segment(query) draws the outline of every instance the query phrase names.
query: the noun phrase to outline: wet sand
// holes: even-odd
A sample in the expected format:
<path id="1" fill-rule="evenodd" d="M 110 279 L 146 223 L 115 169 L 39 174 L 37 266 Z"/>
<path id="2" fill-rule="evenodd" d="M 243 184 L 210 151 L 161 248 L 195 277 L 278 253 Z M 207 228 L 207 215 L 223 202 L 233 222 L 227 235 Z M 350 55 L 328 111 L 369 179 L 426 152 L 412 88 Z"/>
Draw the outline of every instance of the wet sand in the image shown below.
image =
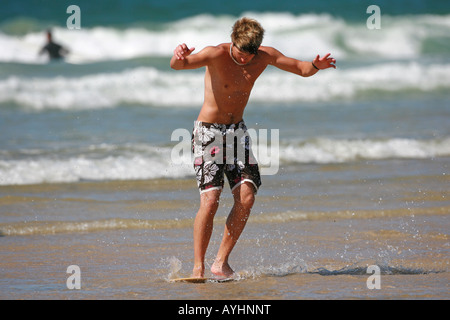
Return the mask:
<path id="1" fill-rule="evenodd" d="M 186 284 L 168 282 L 171 278 L 190 275 L 192 264 L 192 224 L 198 203 L 198 193 L 193 180 L 162 180 L 82 183 L 0 187 L 0 253 L 0 299 L 140 299 L 163 300 L 260 299 L 269 300 L 332 299 L 449 299 L 450 204 L 447 176 L 441 174 L 403 175 L 382 177 L 371 165 L 354 166 L 355 175 L 345 166 L 315 166 L 317 180 L 306 178 L 311 171 L 285 172 L 265 179 L 247 226 L 230 259 L 230 263 L 237 273 L 238 281 L 227 283 Z M 215 221 L 215 227 L 206 258 L 207 265 L 212 264 L 222 236 L 223 225 L 231 205 L 231 196 L 227 190 L 223 195 Z M 70 264 L 80 267 L 81 290 L 70 290 L 66 284 Z M 381 289 L 368 289 L 368 266 L 377 265 L 380 270 Z M 363 172 L 366 179 L 353 178 Z M 320 183 L 323 176 L 328 178 Z"/>

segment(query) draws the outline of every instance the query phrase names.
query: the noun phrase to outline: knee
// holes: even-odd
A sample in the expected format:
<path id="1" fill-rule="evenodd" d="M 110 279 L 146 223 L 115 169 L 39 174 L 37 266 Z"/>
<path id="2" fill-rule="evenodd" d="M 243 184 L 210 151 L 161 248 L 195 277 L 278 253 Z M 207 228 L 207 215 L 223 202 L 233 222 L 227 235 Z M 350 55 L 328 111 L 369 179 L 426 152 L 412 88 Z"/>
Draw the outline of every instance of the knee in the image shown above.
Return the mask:
<path id="1" fill-rule="evenodd" d="M 209 201 L 208 201 L 203 204 L 203 208 L 209 213 L 211 214 L 215 214 L 218 208 L 218 200 L 211 200 Z"/>
<path id="2" fill-rule="evenodd" d="M 207 192 L 207 193 L 201 195 L 201 208 L 211 214 L 215 214 L 218 208 L 219 202 L 219 194 L 214 194 L 214 192 Z"/>
<path id="3" fill-rule="evenodd" d="M 236 199 L 236 202 L 245 210 L 250 210 L 252 207 L 255 201 L 255 194 L 252 192 L 247 192 L 245 193 L 241 193 L 239 199 Z"/>

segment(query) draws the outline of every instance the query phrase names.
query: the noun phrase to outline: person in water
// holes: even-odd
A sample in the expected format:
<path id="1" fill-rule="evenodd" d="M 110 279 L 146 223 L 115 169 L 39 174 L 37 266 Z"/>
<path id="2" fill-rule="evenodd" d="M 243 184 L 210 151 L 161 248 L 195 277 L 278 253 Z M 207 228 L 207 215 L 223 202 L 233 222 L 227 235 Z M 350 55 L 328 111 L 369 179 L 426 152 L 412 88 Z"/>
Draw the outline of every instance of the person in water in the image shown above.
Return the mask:
<path id="1" fill-rule="evenodd" d="M 55 43 L 53 40 L 52 34 L 50 30 L 48 30 L 47 33 L 47 44 L 40 50 L 39 54 L 41 55 L 45 53 L 47 53 L 51 61 L 61 60 L 62 59 L 68 54 L 68 50 L 59 44 Z"/>
<path id="2" fill-rule="evenodd" d="M 184 43 L 177 46 L 170 62 L 171 69 L 179 70 L 194 69 L 205 67 L 204 92 L 204 101 L 193 130 L 194 167 L 200 194 L 200 206 L 194 222 L 194 265 L 192 277 L 204 277 L 205 267 L 205 256 L 213 228 L 213 219 L 218 208 L 220 195 L 224 184 L 224 175 L 226 175 L 230 185 L 234 200 L 234 204 L 226 221 L 223 237 L 216 257 L 211 267 L 211 272 L 218 277 L 231 277 L 234 273 L 228 262 L 229 257 L 248 220 L 261 180 L 258 166 L 249 149 L 249 141 L 243 116 L 250 94 L 256 80 L 268 65 L 305 77 L 309 77 L 324 69 L 335 68 L 336 61 L 329 53 L 322 57 L 318 55 L 311 61 L 301 61 L 284 55 L 273 47 L 261 46 L 264 34 L 264 30 L 258 21 L 244 17 L 235 22 L 231 35 L 231 42 L 206 47 L 194 55 L 195 48 L 190 48 Z M 240 147 L 247 151 L 243 160 L 229 155 L 236 155 L 236 150 Z M 228 134 L 234 137 L 239 130 L 242 140 L 238 138 L 236 143 L 226 143 Z"/>

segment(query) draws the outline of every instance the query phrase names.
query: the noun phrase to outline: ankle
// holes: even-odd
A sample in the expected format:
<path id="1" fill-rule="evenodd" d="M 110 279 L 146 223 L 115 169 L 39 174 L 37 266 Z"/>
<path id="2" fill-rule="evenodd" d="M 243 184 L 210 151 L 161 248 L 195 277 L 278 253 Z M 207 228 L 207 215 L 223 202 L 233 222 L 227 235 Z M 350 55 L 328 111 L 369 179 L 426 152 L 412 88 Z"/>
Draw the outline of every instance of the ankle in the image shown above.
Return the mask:
<path id="1" fill-rule="evenodd" d="M 218 262 L 214 262 L 214 263 L 211 267 L 211 272 L 216 276 L 225 277 L 229 277 L 233 276 L 234 272 L 232 268 L 229 265 L 227 261 L 220 261 Z"/>
<path id="2" fill-rule="evenodd" d="M 220 265 L 224 263 L 224 259 L 219 257 L 216 257 L 213 263 L 213 264 L 217 265 L 218 264 Z"/>
<path id="3" fill-rule="evenodd" d="M 226 265 L 228 265 L 228 259 L 226 258 L 216 257 L 216 258 L 213 263 L 213 266 L 218 267 L 222 267 Z"/>
<path id="4" fill-rule="evenodd" d="M 199 276 L 203 277 L 205 269 L 204 265 L 194 265 L 193 272 L 192 270 L 193 276 Z"/>

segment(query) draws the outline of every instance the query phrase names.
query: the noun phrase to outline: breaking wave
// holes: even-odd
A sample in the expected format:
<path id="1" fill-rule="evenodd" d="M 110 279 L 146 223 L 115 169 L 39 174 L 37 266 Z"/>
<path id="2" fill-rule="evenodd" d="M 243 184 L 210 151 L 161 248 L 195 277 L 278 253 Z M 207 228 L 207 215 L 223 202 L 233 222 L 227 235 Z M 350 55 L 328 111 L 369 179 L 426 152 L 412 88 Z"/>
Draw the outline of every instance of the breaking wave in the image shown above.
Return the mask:
<path id="1" fill-rule="evenodd" d="M 135 180 L 165 178 L 181 178 L 195 175 L 192 168 L 193 159 L 191 153 L 183 153 L 172 155 L 172 148 L 140 144 L 112 145 L 102 144 L 74 150 L 61 149 L 51 152 L 40 150 L 2 151 L 0 163 L 0 185 L 13 185 L 89 181 L 130 180 Z M 450 156 L 450 138 L 439 140 L 392 139 L 384 140 L 337 140 L 321 138 L 303 142 L 284 144 L 282 141 L 279 150 L 279 161 L 281 165 L 309 163 L 341 163 L 365 160 L 375 160 L 399 158 L 406 159 L 420 159 L 444 156 Z M 275 160 L 270 163 L 259 163 L 262 167 L 275 164 Z M 189 150 L 189 141 L 184 141 L 187 150 Z M 254 156 L 259 157 L 257 151 Z M 263 155 L 267 160 L 268 155 Z"/>
<path id="2" fill-rule="evenodd" d="M 176 106 L 181 107 L 198 107 L 203 102 L 203 72 L 180 72 L 164 71 L 151 67 L 139 67 L 115 73 L 105 73 L 85 75 L 77 77 L 60 76 L 52 78 L 24 77 L 13 75 L 0 80 L 0 104 L 12 103 L 36 111 L 51 109 L 68 110 L 78 110 L 108 108 L 124 105 L 148 105 L 158 107 Z M 271 69 L 259 78 L 252 93 L 251 103 L 300 103 L 320 101 L 332 101 L 336 99 L 351 99 L 378 93 L 396 93 L 416 91 L 425 92 L 432 92 L 436 90 L 448 90 L 450 86 L 450 64 L 423 64 L 416 62 L 386 62 L 381 64 L 349 69 L 338 69 L 332 72 L 324 72 L 318 77 L 314 77 L 307 80 L 290 74 Z"/>
<path id="3" fill-rule="evenodd" d="M 429 53 L 448 54 L 450 50 L 448 31 L 450 27 L 448 15 L 408 15 L 391 17 L 384 14 L 382 28 L 374 32 L 368 29 L 364 20 L 360 23 L 352 23 L 328 14 L 300 14 L 267 12 L 267 13 L 246 12 L 242 14 L 258 19 L 266 30 L 266 34 L 264 44 L 276 47 L 286 54 L 306 58 L 314 56 L 319 52 L 330 51 L 338 58 L 342 59 L 369 54 L 386 58 L 415 57 Z M 98 26 L 79 30 L 70 30 L 60 27 L 54 28 L 54 36 L 72 52 L 68 62 L 87 63 L 102 61 L 130 59 L 145 56 L 171 56 L 174 47 L 181 42 L 189 43 L 199 49 L 209 45 L 228 41 L 231 27 L 237 17 L 226 15 L 201 14 L 172 22 L 155 23 L 151 26 L 122 29 Z M 43 32 L 31 32 L 20 35 L 21 25 L 37 23 L 23 18 L 16 18 L 0 29 L 0 62 L 45 63 L 45 58 L 36 55 L 45 40 Z M 40 24 L 33 29 L 43 29 Z M 295 38 L 295 47 L 291 44 Z"/>

